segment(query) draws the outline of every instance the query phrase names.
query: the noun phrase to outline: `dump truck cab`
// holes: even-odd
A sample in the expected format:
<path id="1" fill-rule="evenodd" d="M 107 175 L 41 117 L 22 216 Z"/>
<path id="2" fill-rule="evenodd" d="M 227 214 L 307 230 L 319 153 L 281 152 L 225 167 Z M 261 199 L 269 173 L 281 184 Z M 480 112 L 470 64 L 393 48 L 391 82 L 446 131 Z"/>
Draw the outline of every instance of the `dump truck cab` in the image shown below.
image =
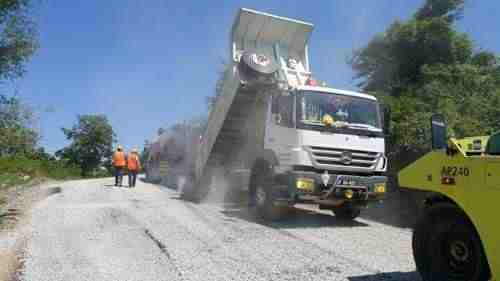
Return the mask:
<path id="1" fill-rule="evenodd" d="M 500 226 L 496 213 L 500 208 L 497 202 L 500 197 L 500 133 L 484 136 L 461 139 L 446 139 L 446 124 L 442 116 L 434 115 L 432 121 L 432 151 L 399 172 L 399 185 L 406 188 L 428 192 L 423 211 L 414 229 L 413 248 L 416 265 L 424 280 L 462 280 L 466 281 L 487 280 L 498 280 L 500 273 Z"/>
<path id="2" fill-rule="evenodd" d="M 381 200 L 385 192 L 387 161 L 385 154 L 385 144 L 381 109 L 375 97 L 361 93 L 320 86 L 301 85 L 270 97 L 264 149 L 273 156 L 271 162 L 277 185 L 283 189 L 277 201 L 303 202 L 319 204 L 321 208 L 332 209 L 348 205 L 358 210 L 369 202 Z M 326 115 L 330 123 L 324 121 Z"/>

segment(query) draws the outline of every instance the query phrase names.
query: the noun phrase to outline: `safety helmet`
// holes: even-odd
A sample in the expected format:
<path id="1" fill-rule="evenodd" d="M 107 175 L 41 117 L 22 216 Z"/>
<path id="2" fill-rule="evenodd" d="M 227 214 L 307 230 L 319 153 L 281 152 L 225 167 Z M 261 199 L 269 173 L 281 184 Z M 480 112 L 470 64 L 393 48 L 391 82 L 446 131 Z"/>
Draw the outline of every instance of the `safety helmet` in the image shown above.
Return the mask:
<path id="1" fill-rule="evenodd" d="M 132 151 L 132 153 L 138 153 L 138 149 L 137 148 L 133 148 Z"/>
<path id="2" fill-rule="evenodd" d="M 332 116 L 328 114 L 325 114 L 322 119 L 322 122 L 325 126 L 330 127 L 334 124 L 335 121 L 334 120 Z"/>
<path id="3" fill-rule="evenodd" d="M 117 145 L 117 150 L 123 150 L 123 146 L 120 144 Z"/>

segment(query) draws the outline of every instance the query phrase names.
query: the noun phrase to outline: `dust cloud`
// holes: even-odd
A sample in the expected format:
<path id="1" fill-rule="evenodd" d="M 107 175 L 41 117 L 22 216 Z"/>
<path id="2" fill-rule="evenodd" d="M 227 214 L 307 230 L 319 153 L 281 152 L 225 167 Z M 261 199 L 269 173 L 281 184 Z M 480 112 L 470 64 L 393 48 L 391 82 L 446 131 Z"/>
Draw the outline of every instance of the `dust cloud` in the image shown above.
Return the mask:
<path id="1" fill-rule="evenodd" d="M 204 203 L 224 203 L 231 187 L 229 182 L 225 175 L 225 169 L 220 166 L 216 167 L 209 167 L 214 171 L 211 177 L 211 184 L 206 187 L 209 191 L 206 197 L 201 201 Z"/>

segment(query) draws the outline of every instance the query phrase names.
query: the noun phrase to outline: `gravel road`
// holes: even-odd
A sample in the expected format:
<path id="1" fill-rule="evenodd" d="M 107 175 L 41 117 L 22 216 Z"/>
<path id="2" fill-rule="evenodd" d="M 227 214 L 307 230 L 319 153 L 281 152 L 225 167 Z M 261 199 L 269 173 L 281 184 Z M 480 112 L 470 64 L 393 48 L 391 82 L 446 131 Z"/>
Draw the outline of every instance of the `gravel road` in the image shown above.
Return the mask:
<path id="1" fill-rule="evenodd" d="M 382 280 L 419 280 L 412 258 L 410 230 L 398 228 L 363 219 L 350 223 L 341 223 L 328 213 L 303 209 L 296 209 L 291 218 L 281 222 L 268 224 L 257 221 L 240 206 L 225 204 L 195 204 L 179 200 L 176 191 L 139 181 L 135 189 L 111 187 L 112 179 L 69 181 L 61 185 L 61 191 L 38 203 L 32 210 L 29 220 L 23 265 L 20 280 L 45 281 L 72 280 L 110 280 L 115 281 L 141 280 L 204 280 L 338 280 L 359 281 Z"/>

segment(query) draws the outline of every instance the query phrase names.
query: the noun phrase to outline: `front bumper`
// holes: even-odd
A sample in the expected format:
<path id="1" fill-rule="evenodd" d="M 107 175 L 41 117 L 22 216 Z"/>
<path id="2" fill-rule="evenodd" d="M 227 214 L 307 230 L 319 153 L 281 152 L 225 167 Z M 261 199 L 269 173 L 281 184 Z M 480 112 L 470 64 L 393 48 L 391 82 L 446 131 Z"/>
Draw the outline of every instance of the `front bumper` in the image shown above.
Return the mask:
<path id="1" fill-rule="evenodd" d="M 382 200 L 385 198 L 387 178 L 386 176 L 374 176 L 348 175 L 344 173 L 321 173 L 311 172 L 293 171 L 288 174 L 287 179 L 287 192 L 290 200 L 294 202 L 308 202 L 326 205 L 340 205 L 347 202 L 361 205 Z"/>

